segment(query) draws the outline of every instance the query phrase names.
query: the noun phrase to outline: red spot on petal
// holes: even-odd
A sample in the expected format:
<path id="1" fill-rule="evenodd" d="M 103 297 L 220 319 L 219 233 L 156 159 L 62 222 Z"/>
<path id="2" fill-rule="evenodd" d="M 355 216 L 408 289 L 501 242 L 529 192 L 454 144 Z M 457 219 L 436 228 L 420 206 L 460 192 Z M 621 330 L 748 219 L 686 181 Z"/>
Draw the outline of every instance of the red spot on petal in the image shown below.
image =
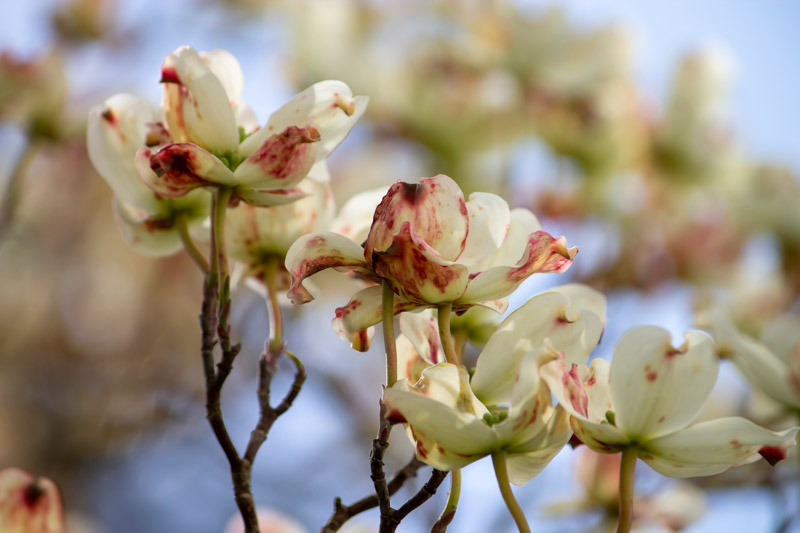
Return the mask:
<path id="1" fill-rule="evenodd" d="M 763 446 L 759 451 L 759 453 L 770 465 L 775 466 L 779 462 L 783 460 L 787 457 L 787 453 L 785 448 L 777 446 Z"/>
<path id="2" fill-rule="evenodd" d="M 396 410 L 392 410 L 387 413 L 385 418 L 389 422 L 393 424 L 402 423 L 407 423 L 407 419 L 400 412 Z"/>
<path id="3" fill-rule="evenodd" d="M 663 423 L 665 419 L 665 416 L 661 416 L 658 420 L 657 422 L 659 423 Z"/>
<path id="4" fill-rule="evenodd" d="M 31 482 L 25 489 L 23 495 L 23 500 L 27 507 L 32 508 L 39 502 L 44 493 L 43 489 L 35 482 Z"/>
<path id="5" fill-rule="evenodd" d="M 181 84 L 181 82 L 174 67 L 162 67 L 161 72 L 161 83 L 172 83 Z"/>
<path id="6" fill-rule="evenodd" d="M 657 372 L 652 371 L 647 373 L 646 377 L 649 382 L 653 382 L 657 379 L 658 375 Z"/>

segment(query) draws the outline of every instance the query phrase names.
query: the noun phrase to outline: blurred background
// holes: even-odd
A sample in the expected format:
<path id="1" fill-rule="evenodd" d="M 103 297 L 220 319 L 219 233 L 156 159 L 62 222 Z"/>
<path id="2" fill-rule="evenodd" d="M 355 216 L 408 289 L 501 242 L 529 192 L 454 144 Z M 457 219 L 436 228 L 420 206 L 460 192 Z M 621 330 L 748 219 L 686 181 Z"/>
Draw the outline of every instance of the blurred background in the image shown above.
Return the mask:
<path id="1" fill-rule="evenodd" d="M 321 79 L 340 79 L 371 99 L 366 115 L 330 160 L 337 204 L 359 191 L 444 172 L 457 180 L 465 191 L 488 190 L 537 213 L 547 231 L 582 249 L 569 273 L 531 278 L 512 298 L 512 308 L 548 286 L 569 281 L 591 283 L 609 296 L 609 323 L 596 356 L 609 356 L 619 335 L 635 324 L 659 324 L 680 335 L 694 324 L 697 310 L 722 303 L 742 330 L 757 338 L 777 318 L 798 323 L 797 298 L 800 287 L 800 119 L 799 4 L 787 1 L 593 1 L 185 0 L 35 0 L 5 6 L 0 23 L 0 467 L 17 466 L 55 480 L 62 490 L 71 532 L 219 532 L 235 511 L 226 462 L 204 419 L 204 386 L 199 356 L 200 275 L 185 255 L 154 261 L 126 248 L 113 219 L 110 190 L 88 162 L 84 141 L 87 111 L 118 91 L 136 93 L 158 107 L 162 57 L 186 43 L 201 51 L 224 47 L 238 57 L 245 75 L 244 98 L 262 121 L 297 91 Z M 289 348 L 307 362 L 310 378 L 293 409 L 275 425 L 254 469 L 256 503 L 290 514 L 314 532 L 327 520 L 335 495 L 349 503 L 371 492 L 367 460 L 384 372 L 380 345 L 366 354 L 353 353 L 330 329 L 329 319 L 350 294 L 337 277 L 322 298 L 300 310 L 286 306 Z M 641 531 L 800 531 L 797 454 L 773 470 L 761 462 L 714 478 L 678 483 L 638 467 Z M 566 448 L 546 471 L 516 492 L 536 531 L 605 531 L 614 523 L 615 489 L 602 484 L 613 464 Z M 243 443 L 256 419 L 255 368 L 267 331 L 266 311 L 260 297 L 243 286 L 234 294 L 233 332 L 245 345 L 224 392 L 224 408 L 235 442 Z M 513 531 L 487 460 L 466 468 L 462 504 L 451 531 Z M 797 413 L 770 402 L 725 364 L 717 388 L 701 417 L 741 414 L 773 429 L 797 422 Z M 400 531 L 424 531 L 443 507 L 445 489 L 402 525 Z M 412 452 L 399 431 L 389 458 L 390 467 L 404 464 Z M 354 519 L 359 531 L 375 531 L 375 513 Z M 286 367 L 275 386 L 285 391 L 292 370 Z M 800 349 L 789 366 L 800 371 Z"/>

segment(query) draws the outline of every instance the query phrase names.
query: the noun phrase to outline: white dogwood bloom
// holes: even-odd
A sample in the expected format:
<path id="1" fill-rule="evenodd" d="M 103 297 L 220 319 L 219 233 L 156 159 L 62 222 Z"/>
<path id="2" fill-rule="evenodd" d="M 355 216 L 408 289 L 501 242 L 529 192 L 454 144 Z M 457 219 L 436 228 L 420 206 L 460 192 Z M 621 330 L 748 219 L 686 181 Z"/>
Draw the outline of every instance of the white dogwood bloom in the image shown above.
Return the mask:
<path id="1" fill-rule="evenodd" d="M 296 186 L 317 162 L 324 160 L 345 137 L 366 108 L 367 97 L 354 97 L 348 86 L 340 81 L 322 81 L 301 92 L 271 116 L 265 126 L 254 131 L 255 121 L 252 113 L 241 100 L 242 74 L 239 64 L 231 54 L 220 49 L 206 54 L 184 46 L 167 56 L 161 70 L 164 90 L 163 115 L 168 141 L 158 146 L 141 146 L 136 153 L 136 167 L 142 180 L 154 191 L 163 197 L 179 197 L 196 188 L 212 185 L 232 186 L 234 197 L 255 206 L 269 206 L 290 203 L 305 195 Z"/>
<path id="2" fill-rule="evenodd" d="M 444 359 L 438 335 L 438 329 L 430 311 L 402 314 L 400 320 L 402 334 L 398 343 L 398 373 L 402 379 L 384 394 L 389 421 L 405 422 L 419 459 L 439 469 L 448 470 L 459 468 L 486 455 L 503 450 L 506 454 L 508 472 L 512 483 L 523 484 L 540 472 L 571 437 L 563 408 L 552 405 L 550 390 L 539 378 L 539 366 L 565 354 L 572 360 L 585 362 L 602 334 L 605 302 L 601 294 L 585 286 L 572 285 L 567 291 L 573 294 L 572 298 L 563 293 L 549 292 L 534 297 L 508 317 L 489 341 L 479 357 L 477 369 L 471 381 L 465 369 L 446 363 L 433 364 Z"/>
<path id="3" fill-rule="evenodd" d="M 572 427 L 577 437 L 593 450 L 609 453 L 635 447 L 639 457 L 661 474 L 679 478 L 712 475 L 758 459 L 760 455 L 773 464 L 785 457 L 787 448 L 793 444 L 797 428 L 774 433 L 740 417 L 729 417 L 689 425 L 710 393 L 716 381 L 719 364 L 713 341 L 703 332 L 689 331 L 682 346 L 674 349 L 669 331 L 654 326 L 641 326 L 631 330 L 621 338 L 615 349 L 612 363 L 596 358 L 589 368 L 569 363 L 562 357 L 542 367 L 542 377 L 548 384 L 559 402 L 572 415 Z"/>
<path id="4" fill-rule="evenodd" d="M 182 247 L 175 220 L 180 216 L 186 216 L 189 226 L 197 226 L 207 218 L 210 205 L 210 195 L 205 191 L 194 191 L 180 198 L 165 198 L 156 194 L 140 179 L 134 164 L 137 150 L 145 144 L 158 141 L 159 134 L 155 115 L 148 104 L 136 96 L 122 93 L 111 97 L 102 105 L 92 108 L 89 114 L 87 129 L 87 146 L 89 157 L 97 171 L 115 192 L 115 215 L 123 235 L 128 244 L 141 253 L 148 255 L 169 255 L 178 252 Z"/>
<path id="5" fill-rule="evenodd" d="M 521 252 L 511 263 L 487 266 L 487 258 L 504 251 L 509 232 L 511 215 L 507 203 L 495 194 L 473 193 L 467 202 L 456 183 L 447 176 L 439 175 L 414 184 L 400 181 L 391 187 L 376 210 L 369 233 L 363 245 L 335 232 L 310 234 L 298 240 L 287 253 L 286 265 L 294 280 L 289 295 L 295 303 L 305 303 L 313 299 L 303 285 L 304 278 L 327 268 L 348 269 L 379 282 L 387 281 L 397 296 L 395 300 L 395 312 L 430 306 L 451 305 L 459 313 L 474 305 L 483 305 L 501 312 L 507 307 L 506 297 L 531 275 L 538 272 L 563 272 L 570 266 L 578 248 L 567 248 L 564 237 L 556 238 L 541 230 L 518 236 L 524 244 L 515 243 L 511 248 Z M 359 350 L 366 350 L 368 346 L 366 330 L 381 320 L 382 299 L 380 287 L 374 285 L 356 293 L 347 305 L 337 310 L 336 329 Z"/>

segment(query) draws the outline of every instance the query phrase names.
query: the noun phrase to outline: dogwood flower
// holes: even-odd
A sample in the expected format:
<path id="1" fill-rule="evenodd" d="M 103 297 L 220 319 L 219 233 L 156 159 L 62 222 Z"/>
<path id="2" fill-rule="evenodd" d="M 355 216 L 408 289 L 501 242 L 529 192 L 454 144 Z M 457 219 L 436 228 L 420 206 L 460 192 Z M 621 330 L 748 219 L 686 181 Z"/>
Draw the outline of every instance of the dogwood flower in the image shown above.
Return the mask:
<path id="1" fill-rule="evenodd" d="M 244 275 L 263 280 L 267 268 L 272 268 L 269 263 L 277 263 L 277 275 L 275 283 L 275 290 L 285 291 L 289 289 L 291 279 L 284 267 L 285 256 L 292 243 L 300 237 L 311 232 L 329 228 L 333 219 L 334 203 L 325 161 L 321 161 L 312 168 L 308 178 L 297 186 L 306 196 L 291 204 L 257 208 L 243 202 L 237 206 L 226 211 L 226 232 L 229 256 L 243 264 L 245 270 Z"/>
<path id="2" fill-rule="evenodd" d="M 800 331 L 797 318 L 789 315 L 779 317 L 766 326 L 761 336 L 761 342 L 739 331 L 729 316 L 720 308 L 716 307 L 708 310 L 699 317 L 700 326 L 710 331 L 716 340 L 721 356 L 730 359 L 751 384 L 774 401 L 793 410 L 800 410 Z"/>
<path id="3" fill-rule="evenodd" d="M 17 468 L 8 468 L 0 472 L 0 531 L 7 533 L 65 533 L 66 529 L 64 521 L 61 499 L 58 489 L 53 482 L 45 478 L 36 479 L 28 473 Z"/>
<path id="4" fill-rule="evenodd" d="M 558 400 L 571 413 L 572 427 L 577 437 L 595 451 L 611 453 L 633 448 L 641 459 L 660 474 L 679 478 L 712 475 L 758 459 L 760 454 L 773 464 L 785 457 L 787 448 L 792 445 L 798 427 L 782 432 L 772 432 L 740 417 L 728 417 L 689 425 L 710 393 L 717 377 L 719 364 L 712 339 L 703 332 L 689 331 L 682 346 L 674 349 L 669 331 L 654 326 L 641 326 L 631 330 L 621 338 L 615 349 L 612 363 L 596 358 L 589 368 L 567 363 L 562 357 L 542 366 L 542 377 Z"/>
<path id="5" fill-rule="evenodd" d="M 521 362 L 512 394 L 513 400 L 510 408 L 489 408 L 479 401 L 470 387 L 467 370 L 448 363 L 441 363 L 423 370 L 421 379 L 413 386 L 406 380 L 401 380 L 385 391 L 384 402 L 387 408 L 387 419 L 392 422 L 407 423 L 410 436 L 415 443 L 417 458 L 437 469 L 448 471 L 461 468 L 487 455 L 501 451 L 506 454 L 510 480 L 516 484 L 524 484 L 539 473 L 568 441 L 571 435 L 566 410 L 552 404 L 549 391 L 539 378 L 537 361 L 540 356 L 547 358 L 547 353 L 532 352 Z"/>
<path id="6" fill-rule="evenodd" d="M 114 208 L 117 222 L 127 243 L 140 253 L 156 256 L 170 255 L 182 249 L 177 223 L 178 217 L 185 217 L 189 226 L 197 226 L 207 218 L 210 206 L 210 195 L 205 191 L 195 191 L 180 198 L 166 198 L 153 193 L 139 177 L 134 164 L 137 151 L 143 144 L 159 143 L 159 129 L 155 115 L 148 104 L 136 96 L 122 93 L 111 97 L 102 105 L 92 108 L 89 114 L 87 129 L 87 146 L 89 157 L 95 168 L 115 193 Z"/>
<path id="7" fill-rule="evenodd" d="M 309 172 L 314 164 L 325 159 L 344 138 L 367 107 L 367 97 L 354 97 L 347 85 L 338 81 L 322 81 L 301 92 L 271 116 L 265 127 L 249 133 L 247 127 L 254 122 L 252 112 L 241 102 L 242 76 L 240 65 L 230 53 L 220 50 L 201 54 L 184 45 L 166 57 L 161 70 L 164 89 L 163 107 L 164 121 L 171 141 L 156 149 L 143 145 L 136 154 L 136 167 L 142 180 L 154 191 L 163 197 L 181 197 L 196 188 L 212 185 L 231 187 L 235 198 L 256 206 L 270 206 L 291 203 L 305 194 L 295 187 Z"/>
<path id="8" fill-rule="evenodd" d="M 507 306 L 506 297 L 531 275 L 538 272 L 562 272 L 570 266 L 578 248 L 567 248 L 565 238 L 555 238 L 543 231 L 535 231 L 522 237 L 525 243 L 515 265 L 504 264 L 483 268 L 487 257 L 497 254 L 507 240 L 511 216 L 508 206 L 499 196 L 486 193 L 474 193 L 465 202 L 462 192 L 450 177 L 439 175 L 414 184 L 399 181 L 391 187 L 376 210 L 369 233 L 363 246 L 339 234 L 331 232 L 311 234 L 297 240 L 287 254 L 286 265 L 294 280 L 288 296 L 296 303 L 307 303 L 313 298 L 303 285 L 305 278 L 326 268 L 348 269 L 378 282 L 387 281 L 397 296 L 395 311 L 450 304 L 458 313 L 474 305 L 483 305 L 502 312 Z M 356 293 L 347 305 L 337 310 L 334 327 L 360 351 L 368 349 L 368 336 L 363 332 L 381 320 L 382 299 L 380 287 L 372 286 Z"/>
<path id="9" fill-rule="evenodd" d="M 401 380 L 384 394 L 388 420 L 406 423 L 419 459 L 439 469 L 450 470 L 459 468 L 486 455 L 500 451 L 507 453 L 508 472 L 512 483 L 523 484 L 539 473 L 572 435 L 564 422 L 565 412 L 552 405 L 550 392 L 539 377 L 539 366 L 567 353 L 570 360 L 585 361 L 600 337 L 605 304 L 601 294 L 587 287 L 575 285 L 565 291 L 574 293 L 574 299 L 563 293 L 551 292 L 535 296 L 505 320 L 479 356 L 477 369 L 471 381 L 465 369 L 448 363 L 432 364 L 444 360 L 435 319 L 430 311 L 402 314 L 400 320 L 402 335 L 398 342 L 398 364 Z"/>

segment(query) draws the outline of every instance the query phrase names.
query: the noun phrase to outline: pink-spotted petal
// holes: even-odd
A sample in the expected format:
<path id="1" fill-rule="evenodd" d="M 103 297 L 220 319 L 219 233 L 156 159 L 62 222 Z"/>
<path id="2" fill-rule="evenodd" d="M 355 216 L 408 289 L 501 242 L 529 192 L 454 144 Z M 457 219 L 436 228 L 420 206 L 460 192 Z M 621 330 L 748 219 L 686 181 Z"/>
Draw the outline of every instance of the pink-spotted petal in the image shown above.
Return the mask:
<path id="1" fill-rule="evenodd" d="M 259 148 L 236 168 L 234 173 L 238 184 L 243 188 L 268 189 L 291 188 L 307 176 L 315 162 L 318 141 L 320 140 L 319 132 L 312 127 L 300 128 L 292 126 L 267 138 Z"/>
<path id="2" fill-rule="evenodd" d="M 226 231 L 229 255 L 233 258 L 252 263 L 260 262 L 269 256 L 284 257 L 294 241 L 306 234 L 328 227 L 334 211 L 333 198 L 329 183 L 322 183 L 312 180 L 306 180 L 299 185 L 301 192 L 309 194 L 296 202 L 287 205 L 264 208 L 257 208 L 242 201 L 237 207 L 227 210 L 226 221 Z"/>
<path id="3" fill-rule="evenodd" d="M 382 286 L 372 286 L 357 292 L 345 306 L 336 309 L 332 325 L 334 330 L 342 340 L 349 341 L 353 349 L 364 352 L 369 349 L 371 339 L 374 333 L 373 326 L 382 320 Z M 414 309 L 418 306 L 399 297 L 394 297 L 394 315 Z"/>
<path id="4" fill-rule="evenodd" d="M 615 349 L 610 373 L 611 395 L 615 410 L 617 427 L 632 439 L 653 438 L 673 432 L 686 426 L 695 416 L 713 388 L 717 378 L 719 364 L 711 338 L 703 332 L 691 331 L 686 333 L 684 346 L 673 348 L 671 333 L 663 328 L 651 326 L 641 326 L 628 331 L 620 340 Z"/>
<path id="5" fill-rule="evenodd" d="M 444 363 L 425 370 L 419 383 L 414 387 L 408 387 L 404 381 L 385 391 L 384 400 L 387 410 L 387 417 L 391 420 L 408 423 L 413 431 L 420 433 L 433 443 L 440 453 L 461 458 L 458 464 L 462 466 L 492 452 L 500 443 L 498 435 L 483 420 L 483 415 L 489 412 L 472 394 L 469 387 L 469 379 L 465 369 Z M 427 463 L 431 460 L 427 447 L 417 453 L 419 459 Z M 442 465 L 452 469 L 452 464 Z"/>
<path id="6" fill-rule="evenodd" d="M 137 153 L 135 164 L 141 178 L 148 187 L 161 196 L 170 198 L 183 196 L 192 190 L 201 187 L 216 184 L 231 186 L 235 184 L 234 174 L 217 158 L 207 151 L 194 144 L 188 143 L 174 143 L 164 146 L 154 154 L 148 147 L 141 147 Z"/>
<path id="7" fill-rule="evenodd" d="M 510 294 L 526 279 L 535 273 L 562 273 L 568 269 L 578 251 L 577 247 L 567 248 L 566 241 L 563 237 L 555 238 L 543 231 L 537 231 L 529 236 L 528 243 L 525 253 L 515 266 L 496 266 L 473 275 L 466 292 L 461 299 L 461 303 L 468 303 L 500 298 Z"/>
<path id="8" fill-rule="evenodd" d="M 11 533 L 65 533 L 66 529 L 60 493 L 53 482 L 45 478 L 36 479 L 25 471 L 15 468 L 6 468 L 0 472 L 0 531 Z"/>
<path id="9" fill-rule="evenodd" d="M 501 246 L 494 254 L 486 257 L 475 271 L 480 271 L 497 266 L 512 266 L 525 254 L 529 238 L 532 233 L 542 230 L 542 226 L 534 214 L 525 208 L 515 208 L 510 211 L 510 224 L 506 237 Z"/>
<path id="10" fill-rule="evenodd" d="M 785 457 L 788 448 L 795 445 L 795 438 L 798 428 L 794 428 L 780 432 L 770 431 L 740 417 L 728 417 L 700 423 L 682 430 L 644 443 L 639 456 L 655 470 L 663 475 L 680 478 L 713 475 L 723 472 L 733 467 L 752 462 L 764 457 L 772 462 Z"/>
<path id="11" fill-rule="evenodd" d="M 568 363 L 586 362 L 589 354 L 598 343 L 602 330 L 602 324 L 597 316 L 590 312 L 575 313 L 571 301 L 566 295 L 557 293 L 544 293 L 533 298 L 506 318 L 488 341 L 477 362 L 476 370 L 472 380 L 472 386 L 478 396 L 487 404 L 497 404 L 509 401 L 517 369 L 523 356 L 529 352 L 545 346 L 549 343 L 556 350 L 564 353 Z"/>
<path id="12" fill-rule="evenodd" d="M 153 215 L 124 202 L 118 198 L 114 199 L 114 215 L 123 238 L 128 245 L 142 255 L 154 257 L 163 257 L 177 253 L 183 246 L 177 231 L 170 218 L 163 215 Z"/>
<path id="13" fill-rule="evenodd" d="M 458 262 L 467 265 L 476 265 L 497 252 L 507 237 L 511 221 L 510 211 L 507 203 L 500 197 L 494 194 L 477 192 L 472 194 L 466 203 L 469 219 L 468 232 L 463 253 L 458 257 Z"/>
<path id="14" fill-rule="evenodd" d="M 549 348 L 541 348 L 525 355 L 520 362 L 513 386 L 511 404 L 507 418 L 494 426 L 501 438 L 510 448 L 532 441 L 544 428 L 552 409 L 550 392 L 540 379 L 539 370 L 540 360 L 545 361 L 552 358 Z"/>
<path id="15" fill-rule="evenodd" d="M 99 174 L 103 177 L 118 197 L 127 203 L 154 213 L 163 210 L 162 201 L 141 180 L 133 163 L 137 151 L 145 142 L 148 130 L 147 123 L 153 121 L 153 114 L 148 104 L 136 96 L 129 94 L 118 94 L 108 99 L 103 105 L 91 109 L 87 125 L 87 147 L 89 158 Z"/>
<path id="16" fill-rule="evenodd" d="M 371 229 L 366 241 L 365 247 L 367 260 L 371 260 L 373 253 L 386 251 L 392 244 L 395 236 L 400 230 L 404 223 L 408 222 L 416 235 L 437 253 L 444 261 L 455 261 L 463 251 L 468 230 L 468 214 L 463 194 L 457 184 L 450 177 L 438 175 L 430 178 L 424 178 L 417 184 L 399 181 L 390 188 L 375 212 Z"/>
<path id="17" fill-rule="evenodd" d="M 288 189 L 274 189 L 270 190 L 239 188 L 234 189 L 235 197 L 252 206 L 267 208 L 278 206 L 286 206 L 307 197 L 308 193 L 302 188 L 296 187 Z"/>
<path id="18" fill-rule="evenodd" d="M 195 143 L 210 151 L 232 151 L 237 149 L 239 142 L 239 135 L 233 111 L 224 85 L 195 50 L 184 45 L 165 58 L 162 68 L 162 82 L 164 86 L 163 108 L 168 129 L 175 141 Z"/>
<path id="19" fill-rule="evenodd" d="M 240 153 L 250 156 L 271 135 L 282 131 L 291 126 L 301 127 L 312 126 L 320 132 L 321 139 L 317 159 L 323 159 L 341 142 L 366 109 L 368 99 L 364 97 L 354 97 L 349 87 L 341 81 L 328 80 L 315 84 L 301 92 L 270 116 L 267 125 L 243 141 L 240 147 Z"/>
<path id="20" fill-rule="evenodd" d="M 549 463 L 566 445 L 573 433 L 570 427 L 569 416 L 566 410 L 557 406 L 550 414 L 546 427 L 533 439 L 519 446 L 508 449 L 507 464 L 507 469 L 511 483 L 518 485 L 522 485 L 528 482 L 542 471 Z"/>
<path id="21" fill-rule="evenodd" d="M 445 358 L 439 337 L 437 319 L 434 315 L 432 309 L 424 309 L 414 312 L 402 313 L 399 318 L 399 328 L 401 332 L 412 344 L 417 353 L 430 365 L 434 365 L 445 361 Z"/>
<path id="22" fill-rule="evenodd" d="M 331 232 L 308 234 L 298 239 L 289 249 L 286 256 L 285 266 L 293 278 L 292 287 L 288 295 L 295 304 L 306 303 L 313 299 L 311 295 L 302 284 L 304 279 L 322 270 L 329 268 L 346 268 L 367 274 L 371 273 L 367 266 L 363 256 L 363 250 L 358 244 L 339 234 Z"/>
<path id="23" fill-rule="evenodd" d="M 464 293 L 467 286 L 469 275 L 467 266 L 443 260 L 440 255 L 415 233 L 411 226 L 411 222 L 405 221 L 386 251 L 374 251 L 372 255 L 372 266 L 375 273 L 390 283 L 395 293 L 406 299 L 423 304 L 437 304 L 457 301 Z"/>
<path id="24" fill-rule="evenodd" d="M 573 364 L 569 366 L 562 356 L 555 360 L 542 366 L 540 370 L 542 380 L 546 382 L 549 388 L 558 401 L 559 405 L 571 414 L 571 426 L 576 436 L 590 448 L 601 453 L 610 453 L 618 451 L 624 446 L 630 443 L 630 439 L 616 428 L 607 413 L 612 410 L 608 379 L 608 362 L 601 359 L 595 359 L 590 368 Z"/>

